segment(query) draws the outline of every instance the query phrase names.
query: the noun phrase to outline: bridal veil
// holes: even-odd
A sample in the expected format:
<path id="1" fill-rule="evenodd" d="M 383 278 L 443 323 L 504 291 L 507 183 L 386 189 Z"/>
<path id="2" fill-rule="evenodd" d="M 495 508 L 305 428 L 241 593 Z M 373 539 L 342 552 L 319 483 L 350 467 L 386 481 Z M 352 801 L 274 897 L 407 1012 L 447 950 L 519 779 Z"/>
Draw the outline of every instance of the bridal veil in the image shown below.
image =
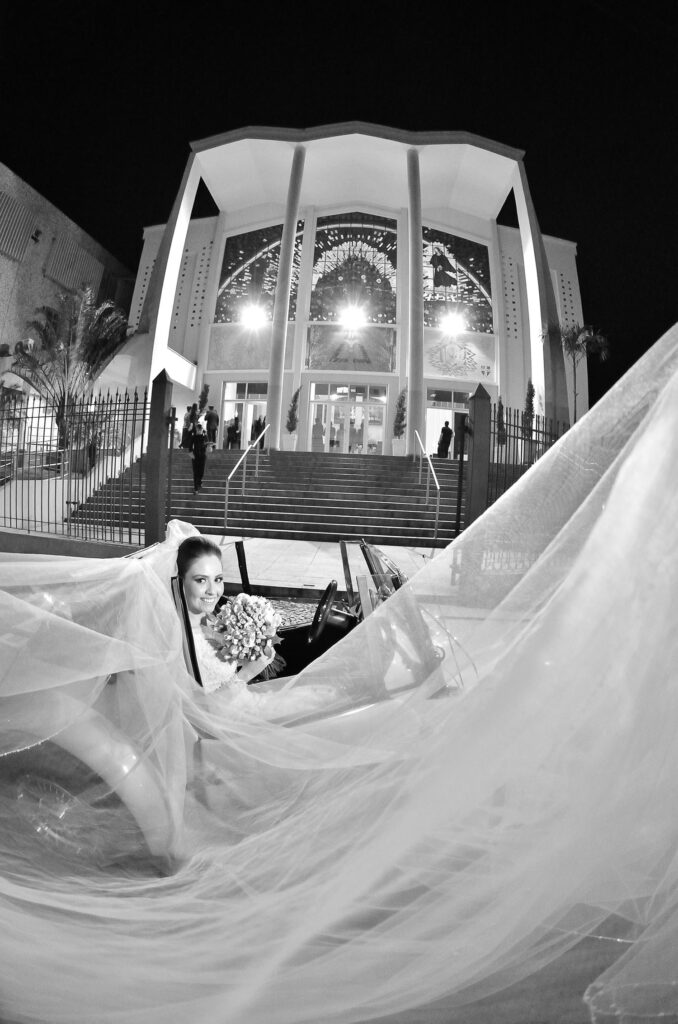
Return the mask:
<path id="1" fill-rule="evenodd" d="M 674 612 L 678 583 L 678 328 L 673 328 L 583 419 L 484 515 L 345 638 L 291 683 L 279 684 L 280 716 L 273 722 L 229 710 L 226 702 L 202 694 L 184 668 L 179 624 L 164 580 L 173 562 L 169 545 L 139 560 L 0 556 L 0 710 L 0 868 L 2 1019 L 13 1022 L 305 1024 L 371 1021 L 445 999 L 446 1021 L 465 1021 L 466 1007 L 556 960 L 590 933 L 615 936 L 621 956 L 581 994 L 594 1021 L 678 1020 L 678 818 L 674 812 L 678 785 L 678 634 Z M 322 715 L 298 716 L 288 695 L 305 687 L 327 694 Z"/>

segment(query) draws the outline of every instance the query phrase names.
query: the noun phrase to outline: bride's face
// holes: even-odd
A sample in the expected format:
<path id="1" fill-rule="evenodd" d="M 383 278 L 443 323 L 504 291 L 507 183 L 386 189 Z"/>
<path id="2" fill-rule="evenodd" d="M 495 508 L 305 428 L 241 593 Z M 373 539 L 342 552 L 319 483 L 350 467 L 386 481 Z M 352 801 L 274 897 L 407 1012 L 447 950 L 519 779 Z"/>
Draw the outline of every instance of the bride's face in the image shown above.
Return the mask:
<path id="1" fill-rule="evenodd" d="M 194 560 L 189 566 L 183 580 L 185 597 L 188 610 L 194 614 L 203 614 L 212 612 L 224 589 L 222 563 L 216 555 L 205 554 Z"/>

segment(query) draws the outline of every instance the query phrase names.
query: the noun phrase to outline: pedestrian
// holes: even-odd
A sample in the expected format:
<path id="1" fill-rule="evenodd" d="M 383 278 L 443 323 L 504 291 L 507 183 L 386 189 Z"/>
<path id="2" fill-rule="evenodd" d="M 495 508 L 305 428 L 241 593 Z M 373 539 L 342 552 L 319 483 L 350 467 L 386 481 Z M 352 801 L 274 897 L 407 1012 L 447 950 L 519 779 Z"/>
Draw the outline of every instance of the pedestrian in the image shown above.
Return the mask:
<path id="1" fill-rule="evenodd" d="M 453 436 L 453 432 L 449 425 L 449 421 L 445 421 L 444 425 L 441 431 L 440 437 L 438 442 L 437 455 L 440 458 L 447 459 L 451 442 Z"/>
<path id="2" fill-rule="evenodd" d="M 191 446 L 191 407 L 190 405 L 186 407 L 186 411 L 184 415 L 180 448 L 190 450 Z"/>
<path id="3" fill-rule="evenodd" d="M 213 449 L 216 447 L 217 434 L 217 430 L 219 423 L 219 418 L 218 414 L 212 405 L 210 405 L 205 416 L 208 443 L 211 444 Z"/>
<path id="4" fill-rule="evenodd" d="M 197 422 L 192 439 L 192 464 L 194 483 L 194 493 L 196 494 L 201 490 L 202 482 L 205 470 L 208 445 L 207 437 L 203 429 L 202 423 Z"/>
<path id="5" fill-rule="evenodd" d="M 192 452 L 196 426 L 199 421 L 199 416 L 197 403 L 193 403 L 193 406 L 187 407 L 188 427 L 188 440 L 185 446 Z"/>
<path id="6" fill-rule="evenodd" d="M 241 428 L 239 418 L 236 413 L 233 420 L 233 437 L 234 443 L 232 447 L 240 449 L 241 432 Z"/>

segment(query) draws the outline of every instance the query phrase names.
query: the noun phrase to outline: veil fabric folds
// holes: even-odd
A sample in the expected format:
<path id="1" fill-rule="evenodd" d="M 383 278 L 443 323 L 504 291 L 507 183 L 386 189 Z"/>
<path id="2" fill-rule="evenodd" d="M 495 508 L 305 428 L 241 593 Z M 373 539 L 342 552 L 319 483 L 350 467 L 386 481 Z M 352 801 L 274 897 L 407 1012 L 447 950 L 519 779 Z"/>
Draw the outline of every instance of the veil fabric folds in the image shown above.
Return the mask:
<path id="1" fill-rule="evenodd" d="M 180 627 L 166 584 L 177 536 L 140 559 L 99 560 L 0 556 L 0 754 L 0 892 L 3 1018 L 13 1022 L 148 1024 L 227 1021 L 231 1024 L 343 1024 L 380 1019 L 444 999 L 447 1021 L 464 1021 L 475 1003 L 559 958 L 591 933 L 615 935 L 622 957 L 580 994 L 595 1022 L 678 1019 L 678 817 L 673 813 L 678 787 L 678 639 L 674 608 L 678 585 L 678 328 L 673 328 L 576 426 L 466 532 L 298 678 L 268 687 L 269 701 L 280 702 L 273 720 L 201 692 L 183 667 Z M 322 707 L 305 714 L 304 692 L 323 695 Z"/>

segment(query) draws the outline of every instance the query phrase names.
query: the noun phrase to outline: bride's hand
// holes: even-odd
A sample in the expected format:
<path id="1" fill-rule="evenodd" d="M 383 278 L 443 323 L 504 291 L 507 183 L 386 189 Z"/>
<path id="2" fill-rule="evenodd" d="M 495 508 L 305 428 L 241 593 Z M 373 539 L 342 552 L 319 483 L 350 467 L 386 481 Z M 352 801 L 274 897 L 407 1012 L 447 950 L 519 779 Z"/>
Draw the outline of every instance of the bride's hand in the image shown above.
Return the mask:
<path id="1" fill-rule="evenodd" d="M 271 663 L 275 655 L 271 654 L 270 656 L 263 656 L 253 661 L 246 662 L 239 670 L 237 674 L 237 678 L 243 681 L 247 682 L 254 678 L 265 668 Z"/>

